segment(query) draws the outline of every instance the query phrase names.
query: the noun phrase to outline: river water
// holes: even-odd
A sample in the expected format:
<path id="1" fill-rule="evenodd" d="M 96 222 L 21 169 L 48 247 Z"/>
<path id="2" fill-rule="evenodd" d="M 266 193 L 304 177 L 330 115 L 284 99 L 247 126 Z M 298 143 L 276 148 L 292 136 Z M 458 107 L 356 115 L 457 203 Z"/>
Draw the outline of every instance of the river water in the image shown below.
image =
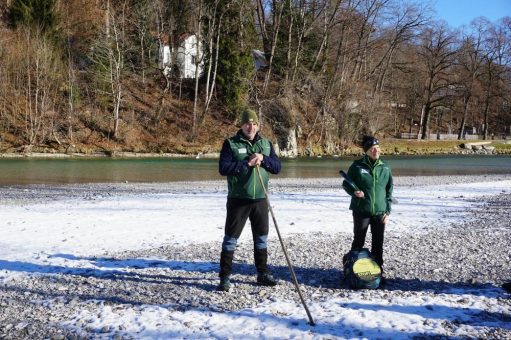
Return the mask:
<path id="1" fill-rule="evenodd" d="M 218 159 L 170 158 L 131 158 L 121 159 L 117 158 L 33 159 L 16 158 L 14 159 L 0 159 L 0 185 L 55 184 L 78 183 L 152 182 L 194 181 L 199 180 L 217 180 L 222 178 L 218 173 Z M 479 155 L 442 155 L 440 156 L 395 156 L 381 157 L 391 165 L 394 176 L 459 175 L 511 174 L 511 156 Z M 301 178 L 337 177 L 339 170 L 347 170 L 354 158 L 332 158 L 299 158 L 282 160 L 283 168 L 278 177 Z"/>

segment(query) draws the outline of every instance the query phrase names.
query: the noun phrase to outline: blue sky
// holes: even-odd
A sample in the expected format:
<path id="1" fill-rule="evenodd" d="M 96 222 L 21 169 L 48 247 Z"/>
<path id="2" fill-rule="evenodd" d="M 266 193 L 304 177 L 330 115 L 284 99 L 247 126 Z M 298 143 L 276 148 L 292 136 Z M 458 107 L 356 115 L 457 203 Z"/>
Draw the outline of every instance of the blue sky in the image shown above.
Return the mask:
<path id="1" fill-rule="evenodd" d="M 511 16 L 511 0 L 430 0 L 432 7 L 437 11 L 437 19 L 442 19 L 447 21 L 452 28 L 457 28 L 462 25 L 469 25 L 470 21 L 476 17 L 483 16 L 494 22 L 506 16 Z"/>

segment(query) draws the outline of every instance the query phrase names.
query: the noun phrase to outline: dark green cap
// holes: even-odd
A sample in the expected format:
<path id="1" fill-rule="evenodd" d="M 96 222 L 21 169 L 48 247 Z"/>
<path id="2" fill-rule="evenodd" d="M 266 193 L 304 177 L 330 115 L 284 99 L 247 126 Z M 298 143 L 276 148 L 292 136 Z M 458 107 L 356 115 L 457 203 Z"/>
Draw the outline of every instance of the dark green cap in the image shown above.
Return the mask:
<path id="1" fill-rule="evenodd" d="M 256 112 L 250 109 L 247 109 L 243 111 L 241 115 L 241 125 L 243 125 L 249 123 L 254 123 L 259 124 L 259 121 L 258 116 Z"/>

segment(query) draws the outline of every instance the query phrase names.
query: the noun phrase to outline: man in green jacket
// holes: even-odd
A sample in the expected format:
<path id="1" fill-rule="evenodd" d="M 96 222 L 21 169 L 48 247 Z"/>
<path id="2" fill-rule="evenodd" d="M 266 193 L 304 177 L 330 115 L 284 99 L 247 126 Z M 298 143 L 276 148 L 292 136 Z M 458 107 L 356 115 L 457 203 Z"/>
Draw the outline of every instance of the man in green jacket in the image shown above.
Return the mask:
<path id="1" fill-rule="evenodd" d="M 350 210 L 353 210 L 354 232 L 354 237 L 351 249 L 360 249 L 364 247 L 368 226 L 371 226 L 372 241 L 371 252 L 378 264 L 383 267 L 383 246 L 385 225 L 388 221 L 391 210 L 392 195 L 393 187 L 393 181 L 390 167 L 380 159 L 380 151 L 379 140 L 371 136 L 365 136 L 362 142 L 362 146 L 365 153 L 364 157 L 353 162 L 348 171 L 348 176 L 356 186 L 354 187 L 343 181 L 343 187 L 347 193 L 351 196 Z"/>
<path id="2" fill-rule="evenodd" d="M 237 243 L 247 219 L 250 219 L 254 244 L 254 258 L 257 271 L 257 281 L 258 285 L 273 286 L 278 284 L 268 271 L 267 264 L 267 239 L 269 227 L 268 207 L 264 191 L 259 178 L 259 172 L 262 178 L 265 188 L 268 188 L 268 173 L 277 174 L 281 171 L 281 164 L 270 141 L 259 134 L 259 123 L 258 116 L 253 110 L 247 109 L 241 113 L 241 128 L 236 135 L 229 138 L 224 141 L 220 155 L 219 166 L 219 171 L 222 176 L 227 176 L 228 187 L 227 212 L 224 236 L 220 261 L 220 283 L 217 290 L 226 291 L 230 290 L 230 278 L 234 253 Z"/>

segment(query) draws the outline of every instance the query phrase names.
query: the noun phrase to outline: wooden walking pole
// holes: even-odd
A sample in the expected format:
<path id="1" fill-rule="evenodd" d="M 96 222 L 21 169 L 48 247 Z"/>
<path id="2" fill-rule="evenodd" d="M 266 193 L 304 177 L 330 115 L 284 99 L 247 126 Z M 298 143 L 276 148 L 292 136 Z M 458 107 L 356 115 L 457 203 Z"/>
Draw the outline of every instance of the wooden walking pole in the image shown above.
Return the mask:
<path id="1" fill-rule="evenodd" d="M 298 294 L 308 317 L 310 326 L 315 326 L 312 316 L 308 308 L 300 290 L 296 276 L 285 246 L 279 230 L 277 222 L 272 208 L 270 202 L 267 190 L 266 189 L 260 172 L 259 165 L 257 165 L 256 168 L 260 183 L 263 189 L 268 206 L 269 210 L 271 214 L 276 231 L 288 266 L 291 273 L 292 279 Z"/>

